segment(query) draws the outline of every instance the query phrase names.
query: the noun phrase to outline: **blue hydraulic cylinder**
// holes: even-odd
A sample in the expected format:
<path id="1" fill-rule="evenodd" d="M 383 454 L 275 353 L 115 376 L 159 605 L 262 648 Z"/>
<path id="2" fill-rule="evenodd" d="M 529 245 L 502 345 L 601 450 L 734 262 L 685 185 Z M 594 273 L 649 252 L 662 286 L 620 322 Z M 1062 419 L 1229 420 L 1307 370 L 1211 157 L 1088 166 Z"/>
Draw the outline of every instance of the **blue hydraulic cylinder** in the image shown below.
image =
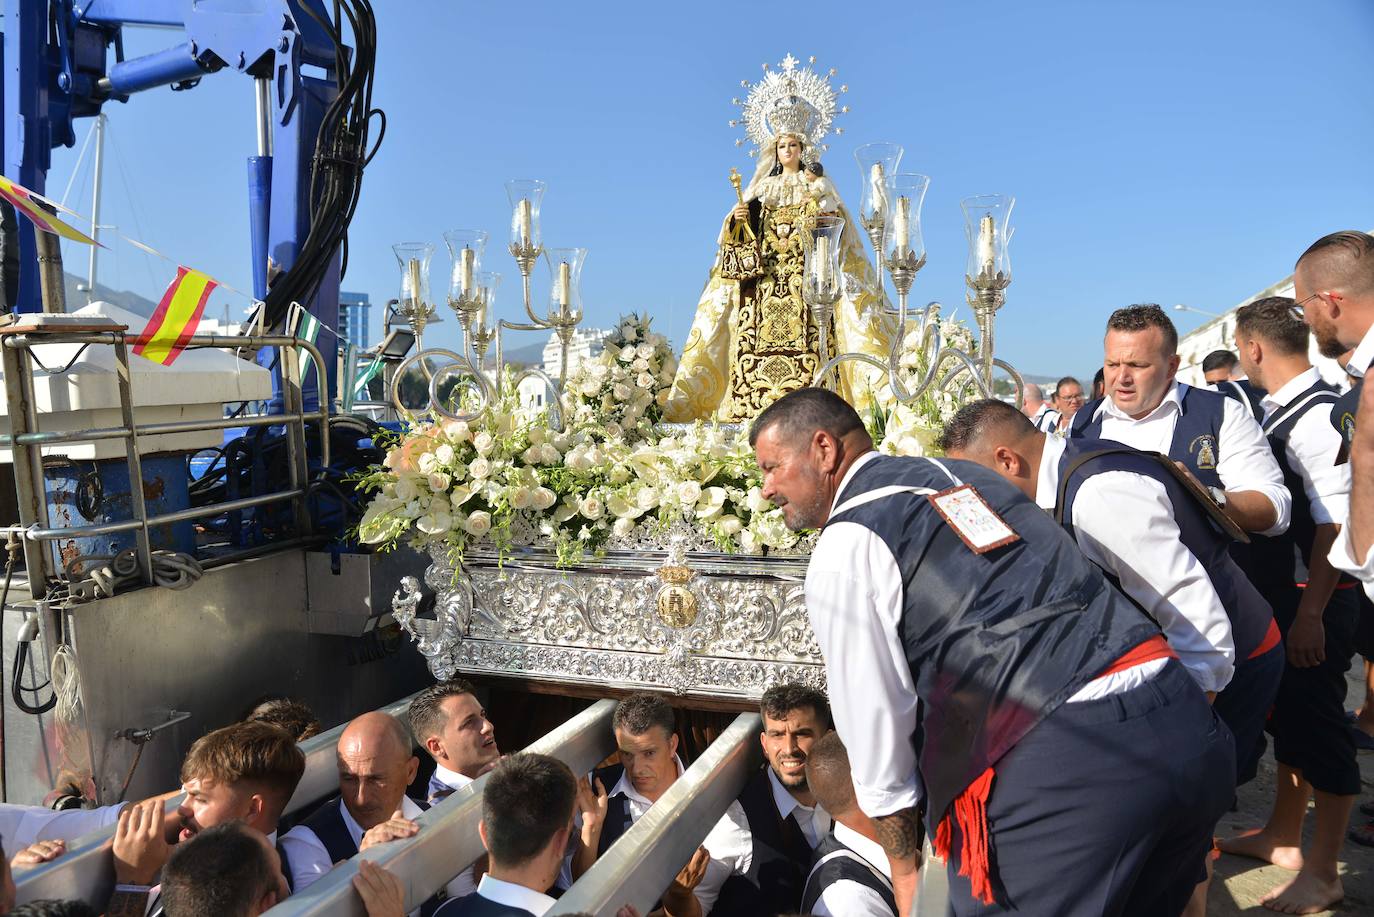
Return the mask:
<path id="1" fill-rule="evenodd" d="M 168 49 L 117 63 L 111 66 L 108 73 L 111 95 L 122 96 L 161 86 L 199 78 L 210 71 L 197 61 L 193 44 L 189 41 Z"/>
<path id="2" fill-rule="evenodd" d="M 272 156 L 253 156 L 248 158 L 249 217 L 251 256 L 253 275 L 253 294 L 256 299 L 263 300 L 267 292 L 270 214 L 272 177 Z"/>

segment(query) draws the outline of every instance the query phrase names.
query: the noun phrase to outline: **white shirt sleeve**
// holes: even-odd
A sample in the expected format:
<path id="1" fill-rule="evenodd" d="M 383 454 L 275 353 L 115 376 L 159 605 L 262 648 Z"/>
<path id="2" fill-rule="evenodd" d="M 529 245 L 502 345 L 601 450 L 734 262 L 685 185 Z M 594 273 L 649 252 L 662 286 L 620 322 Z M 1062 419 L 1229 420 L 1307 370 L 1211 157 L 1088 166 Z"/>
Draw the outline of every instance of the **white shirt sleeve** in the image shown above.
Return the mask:
<path id="1" fill-rule="evenodd" d="M 752 837 L 742 805 L 736 799 L 729 807 L 721 818 L 707 835 L 702 844 L 710 855 L 710 860 L 703 878 L 694 891 L 704 916 L 709 914 L 717 900 L 724 882 L 733 874 L 746 874 L 752 864 Z"/>
<path id="2" fill-rule="evenodd" d="M 1353 544 L 1348 526 L 1343 526 L 1327 556 L 1333 567 L 1339 571 L 1350 575 L 1360 580 L 1367 596 L 1374 602 L 1374 548 L 1372 548 L 1362 560 L 1355 558 Z"/>
<path id="3" fill-rule="evenodd" d="M 1225 398 L 1220 437 L 1217 472 L 1226 491 L 1251 491 L 1263 494 L 1276 509 L 1276 523 L 1259 535 L 1274 536 L 1284 533 L 1290 524 L 1292 499 L 1284 483 L 1281 471 L 1261 427 L 1245 405 L 1232 398 Z"/>
<path id="4" fill-rule="evenodd" d="M 328 852 L 313 830 L 303 825 L 298 825 L 279 838 L 280 845 L 285 850 L 290 867 L 293 893 L 298 893 L 317 881 L 330 871 L 334 865 Z"/>
<path id="5" fill-rule="evenodd" d="M 1316 524 L 1345 524 L 1348 515 L 1351 472 L 1349 463 L 1335 465 L 1335 459 L 1343 442 L 1341 435 L 1330 423 L 1331 403 L 1316 403 L 1295 424 L 1286 444 L 1286 456 L 1293 470 L 1301 476 L 1313 519 Z"/>
<path id="6" fill-rule="evenodd" d="M 1123 591 L 1158 621 L 1168 641 L 1201 690 L 1220 692 L 1233 677 L 1236 651 L 1229 619 L 1204 566 L 1183 544 L 1165 485 L 1144 475 L 1112 470 L 1086 479 L 1073 503 L 1073 522 L 1079 547 L 1087 558 L 1116 577 Z"/>
<path id="7" fill-rule="evenodd" d="M 892 917 L 892 912 L 881 896 L 873 889 L 851 880 L 841 880 L 831 884 L 823 891 L 811 910 L 812 917 Z"/>
<path id="8" fill-rule="evenodd" d="M 919 805 L 923 795 L 912 738 L 917 722 L 917 698 L 908 663 L 896 631 L 902 612 L 902 582 L 896 560 L 879 537 L 863 526 L 842 522 L 826 527 L 813 552 L 806 578 L 806 599 L 809 619 L 824 657 L 832 709 L 838 731 L 848 750 L 858 803 L 865 813 L 874 818 Z"/>

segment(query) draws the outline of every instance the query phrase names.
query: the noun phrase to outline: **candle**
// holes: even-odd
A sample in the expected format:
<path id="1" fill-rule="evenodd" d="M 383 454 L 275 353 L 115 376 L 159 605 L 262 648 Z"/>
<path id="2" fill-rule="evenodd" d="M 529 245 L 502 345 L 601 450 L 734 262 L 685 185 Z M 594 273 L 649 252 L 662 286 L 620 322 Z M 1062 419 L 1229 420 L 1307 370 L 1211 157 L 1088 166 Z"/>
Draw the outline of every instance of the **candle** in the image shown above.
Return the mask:
<path id="1" fill-rule="evenodd" d="M 817 287 L 826 292 L 833 283 L 833 274 L 829 251 L 830 241 L 828 237 L 824 235 L 816 236 L 813 257 L 816 265 L 815 274 Z"/>
<path id="2" fill-rule="evenodd" d="M 888 209 L 888 201 L 885 184 L 883 166 L 881 162 L 874 162 L 870 171 L 870 192 L 872 207 L 871 217 L 879 219 L 885 217 Z"/>
<path id="3" fill-rule="evenodd" d="M 993 217 L 989 212 L 983 216 L 980 221 L 977 243 L 977 261 L 981 272 L 991 277 L 996 273 L 995 242 L 996 229 Z"/>
<path id="4" fill-rule="evenodd" d="M 530 200 L 522 197 L 518 206 L 518 214 L 520 241 L 522 247 L 529 248 L 532 244 L 532 209 Z"/>
<path id="5" fill-rule="evenodd" d="M 460 283 L 461 295 L 464 300 L 472 299 L 474 290 L 475 251 L 466 245 L 461 252 L 460 261 L 461 266 Z"/>
<path id="6" fill-rule="evenodd" d="M 422 308 L 421 301 L 422 294 L 421 285 L 421 268 L 419 259 L 411 258 L 408 262 L 408 270 L 407 275 L 409 290 L 409 296 L 411 307 L 418 310 Z"/>
<path id="7" fill-rule="evenodd" d="M 565 261 L 560 263 L 559 273 L 558 292 L 559 303 L 562 310 L 566 311 L 570 302 L 570 264 Z"/>
<path id="8" fill-rule="evenodd" d="M 899 196 L 897 202 L 897 209 L 894 215 L 893 228 L 895 240 L 895 255 L 899 257 L 906 255 L 909 249 L 910 232 L 909 225 L 909 213 L 910 205 L 909 198 L 905 196 Z"/>

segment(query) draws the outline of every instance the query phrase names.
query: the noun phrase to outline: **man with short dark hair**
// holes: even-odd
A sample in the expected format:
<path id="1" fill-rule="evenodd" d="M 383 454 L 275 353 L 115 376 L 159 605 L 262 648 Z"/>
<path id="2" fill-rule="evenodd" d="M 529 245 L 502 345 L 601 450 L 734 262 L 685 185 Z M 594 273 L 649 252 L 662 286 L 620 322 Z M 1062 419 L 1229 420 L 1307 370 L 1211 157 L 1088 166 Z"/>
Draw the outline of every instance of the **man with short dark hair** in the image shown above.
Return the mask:
<path id="1" fill-rule="evenodd" d="M 522 752 L 503 758 L 487 779 L 482 799 L 482 818 L 478 828 L 490 859 L 490 870 L 483 876 L 475 894 L 445 903 L 436 913 L 436 917 L 541 917 L 556 901 L 545 893 L 557 880 L 571 833 L 577 791 L 576 780 L 566 765 L 550 756 Z"/>
<path id="2" fill-rule="evenodd" d="M 1201 366 L 1206 384 L 1215 386 L 1219 382 L 1228 381 L 1234 378 L 1233 371 L 1238 361 L 1236 355 L 1231 351 L 1222 349 L 1210 352 L 1202 360 Z"/>
<path id="3" fill-rule="evenodd" d="M 746 818 L 751 847 L 750 864 L 743 874 L 732 875 L 724 884 L 712 914 L 754 917 L 792 910 L 800 896 L 813 849 L 826 837 L 832 823 L 829 814 L 820 806 L 809 788 L 805 766 L 812 744 L 833 729 L 828 700 L 820 690 L 798 683 L 787 683 L 768 688 L 759 702 L 763 728 L 760 737 L 766 763 L 747 782 L 738 799 Z"/>
<path id="4" fill-rule="evenodd" d="M 800 904 L 800 911 L 819 917 L 896 917 L 898 912 L 891 879 L 890 864 L 873 820 L 859 807 L 853 785 L 848 754 L 838 734 L 832 731 L 815 742 L 806 765 L 807 778 L 819 801 L 835 819 L 834 831 L 815 849 Z"/>
<path id="5" fill-rule="evenodd" d="M 1279 771 L 1274 808 L 1265 829 L 1221 842 L 1223 850 L 1299 869 L 1298 875 L 1266 895 L 1267 907 L 1290 913 L 1313 913 L 1333 905 L 1344 897 L 1337 862 L 1351 810 L 1362 785 L 1354 742 L 1344 718 L 1345 675 L 1353 655 L 1360 600 L 1359 584 L 1334 570 L 1327 556 L 1348 513 L 1349 466 L 1335 463 L 1343 441 L 1329 419 L 1339 392 L 1322 380 L 1308 358 L 1308 327 L 1293 314 L 1293 299 L 1272 296 L 1244 306 L 1237 312 L 1235 337 L 1241 364 L 1250 379 L 1264 391 L 1265 431 L 1292 495 L 1292 522 L 1283 536 L 1254 538 L 1251 547 L 1257 584 L 1272 603 L 1284 635 L 1288 661 L 1270 719 Z M 1301 850 L 1302 826 L 1310 795 L 1315 791 L 1314 841 L 1306 853 Z"/>
<path id="6" fill-rule="evenodd" d="M 1033 903 L 1038 914 L 1073 915 L 1180 913 L 1199 880 L 1213 825 L 1232 799 L 1235 763 L 1231 739 L 1155 625 L 1092 566 L 1046 514 L 995 474 L 970 462 L 878 455 L 857 413 L 836 394 L 811 387 L 784 396 L 760 414 L 749 432 L 764 476 L 762 494 L 779 506 L 790 530 L 823 529 L 809 561 L 805 587 L 808 615 L 824 657 L 837 730 L 848 745 L 859 807 L 871 817 L 890 861 L 896 899 L 903 917 L 911 912 L 919 858 L 918 813 L 923 807 L 935 848 L 947 860 L 952 914 L 996 913 Z"/>
<path id="7" fill-rule="evenodd" d="M 1332 359 L 1354 348 L 1344 370 L 1356 381 L 1354 386 L 1338 399 L 1332 411 L 1332 422 L 1351 447 L 1357 440 L 1356 425 L 1364 379 L 1374 361 L 1374 235 L 1356 231 L 1340 231 L 1318 239 L 1299 258 L 1294 271 L 1295 308 L 1309 326 L 1321 354 Z M 1357 473 L 1352 476 L 1350 525 L 1344 527 L 1330 554 L 1334 567 L 1363 581 L 1366 594 L 1374 600 L 1374 475 Z"/>
<path id="8" fill-rule="evenodd" d="M 413 738 L 435 759 L 436 768 L 428 786 L 427 801 L 432 805 L 467 785 L 494 766 L 501 755 L 494 736 L 494 727 L 470 682 L 457 678 L 431 686 L 422 691 L 411 703 L 407 713 Z"/>
<path id="9" fill-rule="evenodd" d="M 611 721 L 621 764 L 597 772 L 592 779 L 579 782 L 580 834 L 570 865 L 572 879 L 578 878 L 657 802 L 685 770 L 677 751 L 679 745 L 674 710 L 660 695 L 644 692 L 629 695 L 619 702 Z M 665 892 L 661 903 L 672 917 L 695 917 L 711 913 L 727 877 L 746 874 L 751 866 L 752 849 L 746 816 L 739 802 L 734 801 L 704 839 L 700 849 Z"/>
<path id="10" fill-rule="evenodd" d="M 289 895 L 277 852 L 261 833 L 250 829 L 242 822 L 232 821 L 208 828 L 178 846 L 167 862 L 162 881 L 162 900 L 167 917 L 257 917 Z"/>
<path id="11" fill-rule="evenodd" d="M 286 697 L 268 698 L 259 703 L 243 718 L 247 721 L 263 722 L 285 729 L 298 743 L 319 734 L 322 730 L 322 725 L 310 707 L 303 703 Z"/>
<path id="12" fill-rule="evenodd" d="M 426 808 L 404 794 L 417 772 L 420 761 L 413 754 L 409 734 L 396 718 L 376 710 L 353 719 L 342 733 L 336 747 L 341 795 L 327 801 L 305 820 L 283 835 L 280 846 L 288 863 L 292 889 L 297 892 L 314 883 L 337 864 L 376 844 L 412 836 L 419 830 L 414 821 Z"/>
<path id="13" fill-rule="evenodd" d="M 1108 321 L 1104 344 L 1105 397 L 1080 409 L 1070 430 L 1073 437 L 1113 440 L 1140 450 L 1163 453 L 1183 465 L 1211 494 L 1233 520 L 1245 531 L 1277 535 L 1286 530 L 1292 500 L 1282 482 L 1282 475 L 1256 420 L 1242 404 L 1225 396 L 1176 381 L 1178 334 L 1167 314 L 1156 304 L 1139 304 L 1115 311 Z M 1238 560 L 1249 573 L 1248 566 L 1238 554 Z"/>

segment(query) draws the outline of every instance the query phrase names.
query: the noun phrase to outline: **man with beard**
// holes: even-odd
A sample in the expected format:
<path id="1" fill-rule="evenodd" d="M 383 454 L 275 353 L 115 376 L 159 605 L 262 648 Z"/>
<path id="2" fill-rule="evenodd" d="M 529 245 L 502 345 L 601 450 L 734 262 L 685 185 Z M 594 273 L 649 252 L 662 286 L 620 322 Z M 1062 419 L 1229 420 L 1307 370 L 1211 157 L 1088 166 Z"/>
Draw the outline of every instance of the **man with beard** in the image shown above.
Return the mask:
<path id="1" fill-rule="evenodd" d="M 808 784 L 805 767 L 812 744 L 833 729 L 828 701 L 822 692 L 798 683 L 777 685 L 765 692 L 759 705 L 764 728 L 760 738 L 766 763 L 748 782 L 738 798 L 747 820 L 752 852 L 748 869 L 727 879 L 712 913 L 718 915 L 759 915 L 791 912 L 799 901 L 813 850 L 829 833 L 831 818 L 818 804 Z"/>
<path id="2" fill-rule="evenodd" d="M 314 883 L 337 864 L 378 843 L 413 836 L 419 829 L 414 821 L 426 808 L 405 796 L 405 791 L 417 773 L 419 761 L 412 753 L 411 737 L 397 719 L 383 712 L 373 711 L 352 719 L 341 735 L 336 749 L 341 795 L 328 801 L 304 821 L 285 834 L 279 846 L 288 865 L 287 874 L 296 892 Z"/>
<path id="3" fill-rule="evenodd" d="M 1332 406 L 1331 421 L 1349 445 L 1356 441 L 1356 418 L 1365 376 L 1374 362 L 1374 235 L 1356 231 L 1340 231 L 1317 240 L 1300 257 L 1294 271 L 1295 310 L 1309 326 L 1322 355 L 1334 359 L 1353 348 L 1344 370 L 1356 383 Z M 1350 525 L 1343 528 L 1330 553 L 1330 561 L 1338 569 L 1363 581 L 1367 595 L 1374 599 L 1374 531 L 1361 523 L 1374 499 L 1371 475 L 1353 474 L 1352 480 Z"/>
<path id="4" fill-rule="evenodd" d="M 185 842 L 204 829 L 238 819 L 276 845 L 277 823 L 305 769 L 305 757 L 289 734 L 266 723 L 243 722 L 214 731 L 195 741 L 185 758 L 180 771 L 186 798 L 176 812 L 180 825 L 175 842 Z M 172 850 L 161 796 L 127 807 L 120 813 L 112 848 L 118 886 L 107 911 L 112 915 L 161 915 L 160 888 L 153 886 Z M 155 901 L 149 910 L 146 903 L 151 897 Z"/>

